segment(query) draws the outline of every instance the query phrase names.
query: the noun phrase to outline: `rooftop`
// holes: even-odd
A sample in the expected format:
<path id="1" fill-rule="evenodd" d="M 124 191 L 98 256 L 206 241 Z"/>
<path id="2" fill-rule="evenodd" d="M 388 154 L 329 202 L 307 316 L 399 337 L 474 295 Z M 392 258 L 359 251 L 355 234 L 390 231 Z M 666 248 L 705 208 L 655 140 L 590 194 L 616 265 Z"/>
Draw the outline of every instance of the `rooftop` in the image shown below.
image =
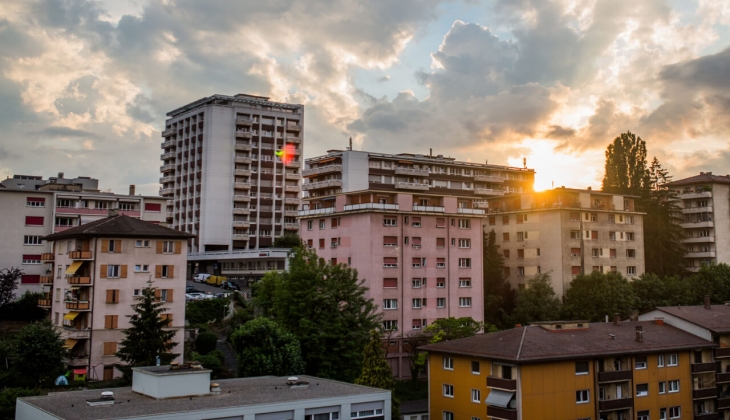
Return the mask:
<path id="1" fill-rule="evenodd" d="M 53 241 L 66 238 L 87 237 L 123 237 L 146 238 L 185 239 L 194 237 L 194 235 L 172 229 L 149 222 L 123 215 L 116 215 L 94 221 L 43 237 L 42 239 L 48 241 Z"/>
<path id="2" fill-rule="evenodd" d="M 659 307 L 655 309 L 685 320 L 689 322 L 697 325 L 716 333 L 726 333 L 730 332 L 730 306 L 726 305 L 711 305 L 709 310 L 702 305 L 695 306 Z"/>
<path id="3" fill-rule="evenodd" d="M 678 186 L 695 184 L 702 183 L 717 183 L 730 184 L 730 175 L 713 175 L 712 172 L 700 172 L 700 174 L 694 176 L 673 181 L 665 185 L 672 186 Z"/>
<path id="4" fill-rule="evenodd" d="M 260 96 L 244 94 L 238 94 L 234 96 L 215 94 L 214 95 L 200 99 L 171 111 L 166 114 L 169 117 L 174 117 L 194 109 L 202 106 L 219 102 L 231 102 L 236 103 L 262 105 L 290 109 L 298 109 L 303 107 L 303 105 L 281 103 L 269 101 L 269 98 Z M 219 105 L 224 105 L 223 103 Z"/>
<path id="5" fill-rule="evenodd" d="M 715 344 L 667 324 L 656 324 L 652 321 L 638 321 L 634 322 L 621 322 L 618 326 L 611 323 L 591 323 L 582 328 L 548 329 L 542 324 L 522 327 L 424 346 L 422 349 L 431 352 L 456 354 L 516 362 L 530 363 L 616 355 L 645 354 L 656 352 L 674 351 L 715 347 Z M 643 341 L 636 341 L 636 329 L 639 325 L 643 330 Z"/>
<path id="6" fill-rule="evenodd" d="M 216 381 L 221 387 L 220 395 L 159 400 L 133 392 L 131 387 L 113 388 L 115 404 L 95 407 L 87 405 L 87 400 L 98 399 L 102 390 L 92 390 L 50 393 L 46 396 L 26 397 L 19 399 L 38 408 L 54 416 L 64 419 L 89 420 L 161 415 L 206 410 L 220 409 L 330 398 L 390 392 L 384 390 L 319 378 L 299 375 L 299 380 L 310 382 L 308 387 L 290 387 L 286 385 L 287 377 L 268 377 L 240 378 Z"/>

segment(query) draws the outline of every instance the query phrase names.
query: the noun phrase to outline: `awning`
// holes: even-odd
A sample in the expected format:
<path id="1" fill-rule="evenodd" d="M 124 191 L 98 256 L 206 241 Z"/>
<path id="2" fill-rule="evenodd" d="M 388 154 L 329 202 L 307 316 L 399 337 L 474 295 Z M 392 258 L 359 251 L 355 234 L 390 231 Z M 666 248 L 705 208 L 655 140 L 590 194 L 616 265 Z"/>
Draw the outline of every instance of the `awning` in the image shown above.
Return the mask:
<path id="1" fill-rule="evenodd" d="M 73 373 L 77 375 L 83 375 L 87 373 L 87 369 L 85 368 L 81 368 L 83 369 L 73 369 Z"/>
<path id="2" fill-rule="evenodd" d="M 66 271 L 67 276 L 68 275 L 72 275 L 76 274 L 76 273 L 83 263 L 83 261 L 74 261 Z"/>
<path id="3" fill-rule="evenodd" d="M 510 392 L 492 389 L 489 393 L 485 402 L 486 404 L 503 408 L 508 408 L 511 400 L 513 399 L 515 392 Z"/>
<path id="4" fill-rule="evenodd" d="M 72 311 L 67 314 L 64 315 L 64 319 L 69 320 L 73 320 L 81 313 Z"/>
<path id="5" fill-rule="evenodd" d="M 72 349 L 78 341 L 79 340 L 69 338 L 68 340 L 67 338 L 63 347 L 68 349 Z"/>

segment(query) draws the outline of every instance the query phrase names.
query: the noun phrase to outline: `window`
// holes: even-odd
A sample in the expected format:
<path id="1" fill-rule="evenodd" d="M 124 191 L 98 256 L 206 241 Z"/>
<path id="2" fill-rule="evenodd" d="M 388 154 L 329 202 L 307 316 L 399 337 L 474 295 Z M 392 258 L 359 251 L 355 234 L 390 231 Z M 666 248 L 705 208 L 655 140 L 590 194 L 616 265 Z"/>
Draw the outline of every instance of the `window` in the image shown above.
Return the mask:
<path id="1" fill-rule="evenodd" d="M 443 369 L 448 370 L 453 370 L 454 368 L 454 362 L 453 358 L 447 357 L 443 357 L 442 364 L 443 362 Z"/>
<path id="2" fill-rule="evenodd" d="M 119 297 L 120 291 L 115 289 L 114 290 L 110 289 L 106 291 L 106 303 L 119 303 Z"/>
<path id="3" fill-rule="evenodd" d="M 325 244 L 325 240 L 324 238 L 320 238 L 319 241 L 319 248 L 322 249 L 324 248 Z"/>
<path id="4" fill-rule="evenodd" d="M 421 288 L 422 286 L 422 282 L 420 278 L 415 278 L 413 279 L 412 280 L 412 288 Z M 425 287 L 425 279 L 423 279 L 423 284 Z"/>
<path id="5" fill-rule="evenodd" d="M 637 420 L 649 420 L 649 411 L 647 410 L 643 411 L 638 411 L 637 414 Z"/>
<path id="6" fill-rule="evenodd" d="M 476 361 L 472 361 L 471 364 L 471 372 L 474 374 L 479 374 L 480 372 L 480 362 Z"/>
<path id="7" fill-rule="evenodd" d="M 28 197 L 26 200 L 26 206 L 31 207 L 45 207 L 45 198 L 40 197 L 36 198 L 32 197 Z"/>
<path id="8" fill-rule="evenodd" d="M 579 404 L 587 403 L 590 401 L 589 398 L 589 390 L 580 390 L 576 391 L 576 403 Z"/>
<path id="9" fill-rule="evenodd" d="M 114 329 L 118 328 L 118 315 L 105 315 L 105 324 L 104 328 L 107 329 Z"/>
<path id="10" fill-rule="evenodd" d="M 444 411 L 443 413 L 442 420 L 454 420 L 454 416 L 453 412 Z"/>
<path id="11" fill-rule="evenodd" d="M 633 241 L 635 240 L 635 236 L 634 232 L 626 232 L 626 240 L 629 241 Z"/>
<path id="12" fill-rule="evenodd" d="M 163 278 L 174 278 L 174 266 L 168 265 L 163 265 L 159 268 L 161 268 L 160 277 Z"/>
<path id="13" fill-rule="evenodd" d="M 677 366 L 678 364 L 678 355 L 676 354 L 670 354 L 668 357 L 668 366 Z"/>
<path id="14" fill-rule="evenodd" d="M 22 264 L 26 265 L 31 264 L 41 264 L 41 255 L 27 254 L 23 254 L 22 259 Z"/>
<path id="15" fill-rule="evenodd" d="M 635 258 L 636 256 L 636 250 L 634 249 L 627 249 L 626 252 L 626 257 L 629 258 Z"/>
<path id="16" fill-rule="evenodd" d="M 326 220 L 322 219 L 320 220 L 319 221 L 319 229 L 321 230 L 325 229 L 325 221 Z"/>
<path id="17" fill-rule="evenodd" d="M 144 247 L 150 247 L 150 241 L 148 240 L 136 240 L 135 245 L 135 247 L 139 247 L 137 248 Z"/>
<path id="18" fill-rule="evenodd" d="M 458 219 L 458 228 L 463 229 L 470 229 L 471 225 L 471 220 L 469 219 Z"/>
<path id="19" fill-rule="evenodd" d="M 412 308 L 415 309 L 421 309 L 423 305 L 423 301 L 425 301 L 425 299 L 415 298 L 417 299 L 412 299 Z"/>
<path id="20" fill-rule="evenodd" d="M 445 306 L 445 298 L 437 298 L 436 300 L 436 304 L 437 308 L 444 308 Z"/>
<path id="21" fill-rule="evenodd" d="M 505 258 L 509 258 L 510 256 L 510 250 L 507 249 L 503 250 L 504 259 Z"/>
<path id="22" fill-rule="evenodd" d="M 527 214 L 518 214 L 517 217 L 517 224 L 521 224 L 527 221 Z"/>
<path id="23" fill-rule="evenodd" d="M 395 217 L 387 216 L 383 218 L 383 225 L 386 226 L 397 226 L 397 220 Z"/>
<path id="24" fill-rule="evenodd" d="M 162 253 L 169 254 L 171 254 L 175 252 L 175 242 L 173 241 L 163 241 L 162 248 Z"/>
<path id="25" fill-rule="evenodd" d="M 445 248 L 445 242 L 446 244 L 445 238 L 437 238 L 436 243 L 437 248 Z"/>
<path id="26" fill-rule="evenodd" d="M 445 268 L 446 266 L 445 258 L 437 258 L 436 267 L 437 268 Z"/>
<path id="27" fill-rule="evenodd" d="M 445 288 L 445 278 L 437 278 L 436 283 L 436 287 L 439 288 Z"/>
<path id="28" fill-rule="evenodd" d="M 313 249 L 313 239 L 308 239 L 307 242 L 307 247 L 311 249 L 312 247 Z"/>
<path id="29" fill-rule="evenodd" d="M 421 268 L 422 264 L 422 262 L 421 258 L 413 258 L 412 261 L 412 267 L 415 268 Z"/>
<path id="30" fill-rule="evenodd" d="M 135 265 L 135 272 L 149 272 L 149 265 Z"/>
<path id="31" fill-rule="evenodd" d="M 676 418 L 680 418 L 681 416 L 681 407 L 679 406 L 669 407 L 669 418 L 671 419 Z"/>
<path id="32" fill-rule="evenodd" d="M 161 204 L 157 203 L 145 203 L 144 205 L 144 209 L 145 211 L 154 212 L 160 212 L 161 210 Z"/>
<path id="33" fill-rule="evenodd" d="M 627 215 L 625 219 L 625 223 L 628 224 L 634 224 L 634 216 L 632 215 Z"/>
<path id="34" fill-rule="evenodd" d="M 520 259 L 524 259 L 524 249 L 521 249 L 521 248 L 517 250 L 517 258 Z"/>
<path id="35" fill-rule="evenodd" d="M 393 310 L 398 308 L 398 306 L 397 299 L 384 299 L 383 302 L 383 309 L 386 310 Z"/>
<path id="36" fill-rule="evenodd" d="M 570 233 L 570 239 L 581 239 L 580 231 L 576 230 L 571 230 Z"/>
<path id="37" fill-rule="evenodd" d="M 331 228 L 335 229 L 339 226 L 339 222 L 340 218 L 331 218 Z"/>
<path id="38" fill-rule="evenodd" d="M 445 218 L 437 218 L 436 221 L 436 227 L 439 228 L 444 228 L 446 227 L 446 223 Z"/>
<path id="39" fill-rule="evenodd" d="M 421 237 L 413 237 L 412 240 L 412 244 L 413 248 L 418 249 L 420 249 L 422 245 L 422 242 Z M 404 240 L 405 245 L 409 244 L 408 243 L 408 237 L 405 237 Z"/>
<path id="40" fill-rule="evenodd" d="M 384 278 L 383 283 L 383 287 L 386 288 L 397 288 L 397 278 Z"/>
<path id="41" fill-rule="evenodd" d="M 626 274 L 629 275 L 635 275 L 636 273 L 636 267 L 634 266 L 627 266 L 626 269 Z"/>
<path id="42" fill-rule="evenodd" d="M 471 287 L 471 278 L 460 278 L 459 281 L 459 287 L 462 288 L 467 288 Z"/>
<path id="43" fill-rule="evenodd" d="M 313 222 L 312 220 L 308 220 L 307 223 L 307 230 L 311 231 L 312 229 L 313 231 Z"/>
<path id="44" fill-rule="evenodd" d="M 121 253 L 121 241 L 119 240 L 102 240 L 102 252 L 113 253 Z"/>
<path id="45" fill-rule="evenodd" d="M 509 232 L 504 232 L 503 235 L 503 242 L 509 242 L 510 238 Z"/>
<path id="46" fill-rule="evenodd" d="M 104 342 L 103 345 L 103 351 L 102 355 L 105 356 L 114 356 L 117 351 L 117 343 L 115 342 Z"/>
<path id="47" fill-rule="evenodd" d="M 639 397 L 647 396 L 648 394 L 648 384 L 637 384 L 636 387 L 636 396 Z"/>
<path id="48" fill-rule="evenodd" d="M 478 389 L 471 389 L 471 401 L 476 403 L 480 403 L 481 401 L 481 397 L 480 390 Z"/>
<path id="49" fill-rule="evenodd" d="M 527 240 L 527 232 L 517 232 L 517 241 L 520 242 L 525 240 L 526 238 Z"/>
<path id="50" fill-rule="evenodd" d="M 471 268 L 471 258 L 459 258 L 459 268 Z"/>
<path id="51" fill-rule="evenodd" d="M 503 216 L 502 217 L 502 224 L 504 225 L 508 225 L 509 223 L 509 215 L 505 215 Z"/>
<path id="52" fill-rule="evenodd" d="M 517 266 L 517 276 L 525 276 L 525 268 L 523 266 L 519 266 L 518 268 Z"/>
<path id="53" fill-rule="evenodd" d="M 658 383 L 658 393 L 661 394 L 665 394 L 666 392 L 666 382 L 663 381 Z"/>
<path id="54" fill-rule="evenodd" d="M 667 409 L 665 408 L 661 408 L 659 411 L 659 420 L 667 420 Z"/>
<path id="55" fill-rule="evenodd" d="M 44 222 L 44 217 L 40 216 L 41 217 L 31 216 L 26 216 L 25 219 L 25 225 L 32 226 L 43 226 Z"/>
<path id="56" fill-rule="evenodd" d="M 24 238 L 24 245 L 42 245 L 42 243 L 41 236 L 29 235 L 25 235 Z"/>
<path id="57" fill-rule="evenodd" d="M 419 217 L 413 217 L 412 220 L 412 226 L 415 227 L 421 227 L 421 218 Z"/>
<path id="58" fill-rule="evenodd" d="M 108 265 L 107 268 L 106 277 L 109 278 L 116 278 L 120 277 L 121 272 L 120 267 L 119 265 Z"/>
<path id="59" fill-rule="evenodd" d="M 386 331 L 394 331 L 398 330 L 398 321 L 396 320 L 384 320 L 383 323 L 383 329 Z"/>
<path id="60" fill-rule="evenodd" d="M 172 302 L 172 294 L 170 289 L 157 289 L 155 293 L 159 292 L 159 301 L 164 302 Z"/>
<path id="61" fill-rule="evenodd" d="M 590 362 L 586 361 L 575 362 L 575 374 L 578 375 L 585 375 L 589 374 L 589 363 Z"/>
<path id="62" fill-rule="evenodd" d="M 647 367 L 647 359 L 645 356 L 635 357 L 635 369 L 639 370 L 640 369 L 646 369 Z"/>
<path id="63" fill-rule="evenodd" d="M 571 248 L 571 257 L 580 257 L 581 255 L 581 249 L 579 248 Z"/>
<path id="64" fill-rule="evenodd" d="M 472 303 L 471 297 L 460 297 L 459 300 L 459 306 L 462 307 L 471 307 L 471 301 Z"/>
<path id="65" fill-rule="evenodd" d="M 488 224 L 491 226 L 497 225 L 496 224 L 496 217 L 492 216 L 489 216 L 488 220 Z"/>
<path id="66" fill-rule="evenodd" d="M 658 355 L 657 358 L 657 366 L 660 367 L 664 367 L 665 362 L 664 361 L 664 355 Z"/>
<path id="67" fill-rule="evenodd" d="M 679 380 L 670 380 L 672 381 L 668 381 L 668 392 L 670 393 L 674 393 L 679 392 Z"/>
<path id="68" fill-rule="evenodd" d="M 133 296 L 138 297 L 136 296 L 141 296 L 141 289 L 134 289 L 133 294 Z"/>
<path id="69" fill-rule="evenodd" d="M 593 248 L 592 251 L 592 257 L 599 257 L 603 256 L 603 249 L 601 248 Z"/>

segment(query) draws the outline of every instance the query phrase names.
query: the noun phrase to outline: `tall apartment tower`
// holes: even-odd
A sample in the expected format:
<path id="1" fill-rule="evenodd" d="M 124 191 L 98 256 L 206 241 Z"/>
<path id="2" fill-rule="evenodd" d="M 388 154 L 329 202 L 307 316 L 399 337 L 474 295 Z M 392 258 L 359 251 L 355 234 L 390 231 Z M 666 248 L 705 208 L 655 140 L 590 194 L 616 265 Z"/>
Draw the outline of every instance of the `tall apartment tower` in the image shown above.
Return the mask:
<path id="1" fill-rule="evenodd" d="M 168 199 L 167 213 L 168 223 L 173 228 L 196 235 L 189 256 L 192 271 L 220 273 L 224 260 L 230 274 L 248 278 L 260 277 L 272 263 L 278 268 L 285 253 L 271 254 L 258 252 L 264 248 L 271 248 L 275 238 L 298 231 L 297 212 L 300 201 L 301 162 L 304 109 L 302 105 L 271 102 L 265 97 L 239 94 L 234 96 L 216 95 L 206 97 L 169 112 L 163 133 L 160 194 Z"/>
<path id="2" fill-rule="evenodd" d="M 483 221 L 486 205 L 485 197 L 503 196 L 508 192 L 532 191 L 534 170 L 461 162 L 441 156 L 406 154 L 393 155 L 346 150 L 329 152 L 324 156 L 307 159 L 303 175 L 307 180 L 303 187 L 307 194 L 300 216 L 301 238 L 322 257 L 334 264 L 343 263 L 356 269 L 368 288 L 368 297 L 373 299 L 383 316 L 383 328 L 389 332 L 389 361 L 397 377 L 409 376 L 407 356 L 402 350 L 401 338 L 430 324 L 439 318 L 456 317 L 470 317 L 478 321 L 483 321 L 482 254 Z"/>
<path id="3" fill-rule="evenodd" d="M 685 231 L 686 237 L 683 241 L 686 247 L 686 256 L 687 270 L 696 272 L 702 264 L 730 263 L 730 200 L 730 175 L 718 176 L 708 172 L 702 172 L 698 175 L 674 181 L 667 185 L 676 192 L 683 219 L 681 225 Z"/>

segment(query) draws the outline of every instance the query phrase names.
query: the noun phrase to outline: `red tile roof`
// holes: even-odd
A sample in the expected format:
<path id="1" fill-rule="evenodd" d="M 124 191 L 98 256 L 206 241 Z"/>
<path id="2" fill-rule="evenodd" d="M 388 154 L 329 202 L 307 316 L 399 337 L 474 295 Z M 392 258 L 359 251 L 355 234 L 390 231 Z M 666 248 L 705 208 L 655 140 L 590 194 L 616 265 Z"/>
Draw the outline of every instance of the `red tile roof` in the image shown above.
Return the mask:
<path id="1" fill-rule="evenodd" d="M 179 231 L 138 219 L 123 215 L 116 215 L 97 220 L 56 233 L 41 238 L 47 241 L 54 241 L 60 239 L 80 237 L 121 237 L 185 239 L 194 237 L 194 235 L 185 232 Z"/>
<path id="2" fill-rule="evenodd" d="M 710 172 L 703 172 L 698 175 L 673 181 L 667 184 L 669 186 L 675 186 L 695 184 L 704 183 L 719 183 L 730 184 L 730 175 L 714 175 Z"/>

